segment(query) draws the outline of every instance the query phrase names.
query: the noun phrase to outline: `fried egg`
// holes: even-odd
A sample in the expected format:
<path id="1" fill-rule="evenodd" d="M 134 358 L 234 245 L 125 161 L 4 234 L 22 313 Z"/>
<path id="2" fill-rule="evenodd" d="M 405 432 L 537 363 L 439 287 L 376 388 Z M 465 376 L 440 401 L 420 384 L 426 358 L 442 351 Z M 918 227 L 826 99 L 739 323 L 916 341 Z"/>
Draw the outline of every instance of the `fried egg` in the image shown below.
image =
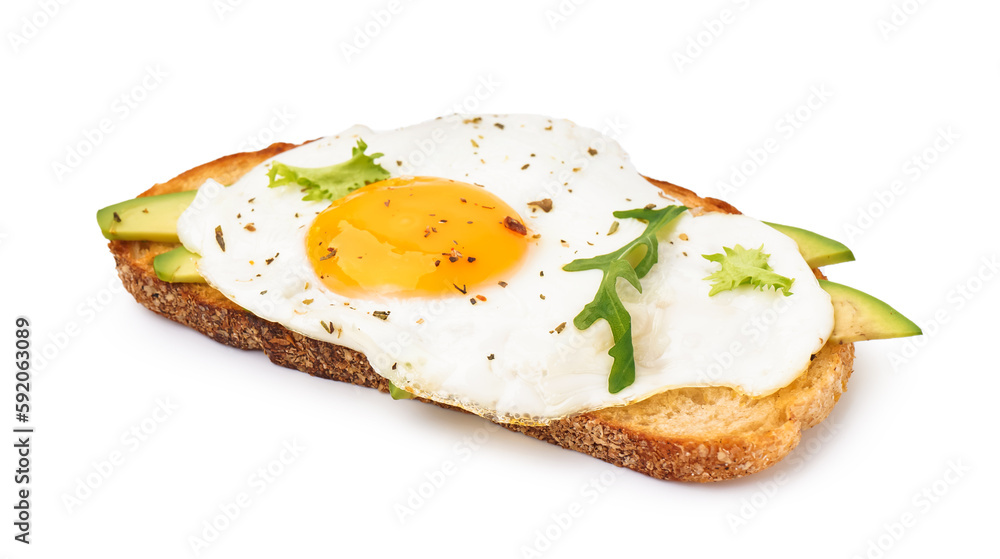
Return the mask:
<path id="1" fill-rule="evenodd" d="M 754 219 L 740 215 L 685 213 L 658 233 L 659 261 L 641 281 L 642 293 L 619 281 L 618 292 L 631 316 L 636 368 L 635 383 L 615 394 L 608 392 L 612 331 L 603 319 L 580 331 L 572 321 L 594 297 L 603 277 L 600 270 L 566 272 L 562 267 L 573 260 L 614 252 L 643 232 L 645 223 L 612 217 L 612 211 L 680 204 L 640 176 L 618 143 L 596 131 L 564 120 L 528 115 L 460 116 L 443 118 L 392 131 L 375 131 L 361 125 L 282 153 L 272 160 L 296 167 L 323 167 L 347 160 L 360 138 L 392 177 L 363 187 L 336 201 L 305 201 L 297 185 L 268 188 L 268 160 L 229 186 L 207 181 L 177 225 L 183 246 L 200 255 L 199 272 L 225 296 L 252 313 L 308 337 L 364 352 L 374 370 L 402 389 L 500 421 L 539 425 L 576 413 L 633 402 L 676 387 L 727 386 L 751 396 L 764 396 L 790 383 L 808 367 L 811 356 L 823 346 L 833 327 L 833 307 L 791 239 Z M 773 271 L 794 280 L 791 296 L 744 286 L 710 297 L 707 277 L 719 266 L 701 257 L 737 245 L 766 248 Z"/>

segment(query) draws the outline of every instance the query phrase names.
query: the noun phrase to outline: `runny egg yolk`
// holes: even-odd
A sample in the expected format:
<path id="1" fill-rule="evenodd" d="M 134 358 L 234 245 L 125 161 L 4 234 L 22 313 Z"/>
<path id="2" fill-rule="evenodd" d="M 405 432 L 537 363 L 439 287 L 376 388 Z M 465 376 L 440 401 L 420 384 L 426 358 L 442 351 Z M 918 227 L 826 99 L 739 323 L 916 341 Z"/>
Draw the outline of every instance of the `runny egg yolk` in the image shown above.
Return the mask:
<path id="1" fill-rule="evenodd" d="M 311 264 L 325 285 L 334 292 L 349 296 L 381 295 L 404 296 L 468 293 L 481 283 L 501 279 L 515 268 L 527 249 L 528 237 L 523 220 L 510 206 L 482 187 L 442 178 L 420 176 L 392 178 L 365 186 L 336 201 L 314 219 L 307 236 L 307 251 Z"/>

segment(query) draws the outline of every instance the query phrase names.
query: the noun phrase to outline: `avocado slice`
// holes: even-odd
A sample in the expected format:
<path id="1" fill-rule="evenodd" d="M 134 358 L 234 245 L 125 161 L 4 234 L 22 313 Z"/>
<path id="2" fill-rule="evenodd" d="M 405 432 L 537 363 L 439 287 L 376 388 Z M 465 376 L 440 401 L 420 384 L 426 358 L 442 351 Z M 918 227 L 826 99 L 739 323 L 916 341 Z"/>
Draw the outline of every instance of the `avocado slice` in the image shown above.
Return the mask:
<path id="1" fill-rule="evenodd" d="M 163 281 L 178 283 L 206 283 L 205 279 L 201 276 L 197 270 L 196 264 L 199 258 L 197 254 L 190 252 L 182 246 L 156 256 L 153 261 L 153 268 L 158 278 Z"/>
<path id="2" fill-rule="evenodd" d="M 794 240 L 798 245 L 801 254 L 809 266 L 815 268 L 855 260 L 853 253 L 848 247 L 839 242 L 804 229 L 768 222 L 763 222 Z"/>
<path id="3" fill-rule="evenodd" d="M 416 397 L 413 394 L 397 387 L 392 382 L 387 380 L 389 387 L 389 393 L 393 400 L 408 399 L 412 399 Z"/>
<path id="4" fill-rule="evenodd" d="M 154 196 L 142 197 L 129 200 L 103 208 L 97 212 L 98 223 L 105 238 L 112 240 L 139 240 L 165 242 L 179 242 L 176 225 L 180 215 L 192 202 L 198 191 L 193 190 Z"/>
<path id="5" fill-rule="evenodd" d="M 834 308 L 834 327 L 829 341 L 835 343 L 846 343 L 865 340 L 897 338 L 921 335 L 922 331 L 916 324 L 882 301 L 870 295 L 850 287 L 826 280 L 819 280 L 820 285 L 831 297 Z"/>

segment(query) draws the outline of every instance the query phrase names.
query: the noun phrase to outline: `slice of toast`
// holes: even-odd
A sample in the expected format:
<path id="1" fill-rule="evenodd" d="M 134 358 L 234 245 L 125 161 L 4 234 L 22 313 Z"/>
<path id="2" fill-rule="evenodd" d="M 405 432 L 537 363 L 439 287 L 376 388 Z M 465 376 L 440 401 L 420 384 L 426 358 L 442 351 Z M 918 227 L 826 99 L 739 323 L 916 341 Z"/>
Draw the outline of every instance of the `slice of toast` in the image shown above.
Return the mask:
<path id="1" fill-rule="evenodd" d="M 813 357 L 809 369 L 793 383 L 766 397 L 753 399 L 728 388 L 690 388 L 670 390 L 637 403 L 580 414 L 539 427 L 500 424 L 506 428 L 661 479 L 705 482 L 735 478 L 762 470 L 782 459 L 799 443 L 801 432 L 825 419 L 846 387 L 854 359 L 853 344 L 827 344 Z M 111 241 L 109 245 L 125 288 L 144 306 L 170 319 L 186 325 L 222 343 L 246 350 L 262 349 L 273 363 L 321 377 L 388 391 L 388 382 L 371 368 L 364 354 L 344 347 L 314 340 L 252 315 L 206 284 L 163 283 L 153 271 L 153 257 L 178 245 L 143 241 Z M 232 154 L 188 171 L 167 182 L 153 186 L 140 196 L 145 196 L 196 189 L 210 178 L 228 185 L 265 160 L 296 146 L 280 142 L 258 152 Z M 725 202 L 702 197 L 671 183 L 647 179 L 695 211 L 739 212 Z"/>

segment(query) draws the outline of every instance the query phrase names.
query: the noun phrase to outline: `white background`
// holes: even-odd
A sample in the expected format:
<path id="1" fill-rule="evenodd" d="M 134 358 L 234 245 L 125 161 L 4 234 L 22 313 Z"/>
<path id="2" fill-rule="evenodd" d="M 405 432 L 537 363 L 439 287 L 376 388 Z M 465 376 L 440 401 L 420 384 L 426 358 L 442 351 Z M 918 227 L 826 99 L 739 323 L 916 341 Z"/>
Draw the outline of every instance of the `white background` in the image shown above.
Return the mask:
<path id="1" fill-rule="evenodd" d="M 377 555 L 519 557 L 640 556 L 922 557 L 971 555 L 981 544 L 993 548 L 997 517 L 995 420 L 998 288 L 986 261 L 997 262 L 1000 65 L 997 2 L 917 0 L 647 2 L 546 0 L 484 3 L 451 1 L 284 2 L 207 0 L 162 3 L 7 0 L 2 9 L 3 191 L 0 254 L 3 263 L 0 341 L 7 362 L 0 424 L 13 428 L 13 317 L 29 316 L 36 350 L 50 357 L 36 360 L 33 395 L 32 530 L 30 547 L 13 541 L 13 435 L 2 456 L 3 554 L 10 557 L 189 557 L 192 539 L 244 491 L 250 504 L 200 554 L 204 557 L 320 557 Z M 728 200 L 754 217 L 805 227 L 849 243 L 858 261 L 827 269 L 830 277 L 881 297 L 925 327 L 923 340 L 860 343 L 849 389 L 825 424 L 807 434 L 794 454 L 771 469 L 743 480 L 707 485 L 662 482 L 515 434 L 491 430 L 483 420 L 278 368 L 259 353 L 231 349 L 144 310 L 123 292 L 93 215 L 98 208 L 133 196 L 195 165 L 276 140 L 300 142 L 360 123 L 380 129 L 402 126 L 457 111 L 543 113 L 601 129 L 613 122 L 640 172 Z M 422 488 L 426 497 L 401 521 L 396 510 Z M 283 472 L 265 485 L 255 472 L 269 466 Z M 734 186 L 733 173 L 748 169 L 745 182 Z M 111 472 L 106 463 L 116 451 L 122 458 Z M 292 460 L 285 443 L 303 447 Z M 147 429 L 142 442 L 127 433 Z M 457 472 L 438 474 L 448 461 Z M 109 132 L 94 134 L 104 118 Z"/>

